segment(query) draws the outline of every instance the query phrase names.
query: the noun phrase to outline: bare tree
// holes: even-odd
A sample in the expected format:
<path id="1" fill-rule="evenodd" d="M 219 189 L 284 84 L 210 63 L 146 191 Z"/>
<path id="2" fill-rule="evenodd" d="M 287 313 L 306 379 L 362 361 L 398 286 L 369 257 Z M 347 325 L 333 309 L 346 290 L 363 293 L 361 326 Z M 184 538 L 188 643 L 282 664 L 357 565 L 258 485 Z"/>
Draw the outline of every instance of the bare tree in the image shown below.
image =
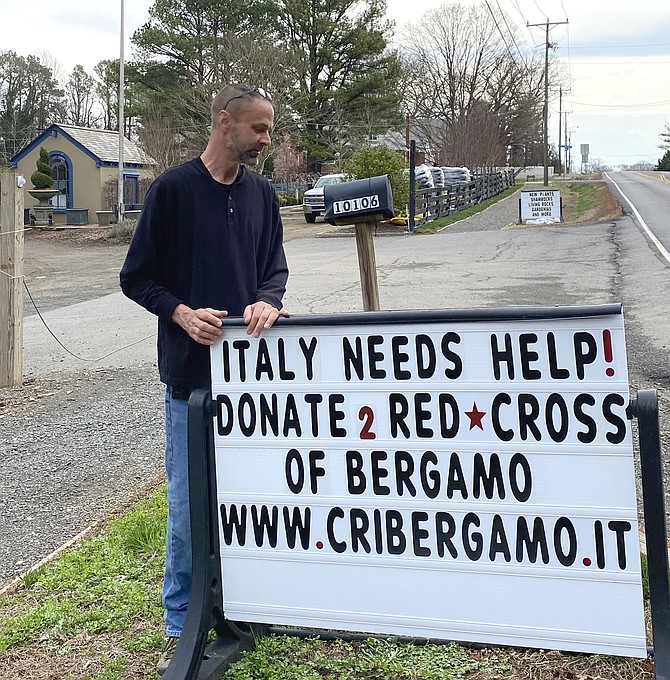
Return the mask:
<path id="1" fill-rule="evenodd" d="M 494 17 L 486 6 L 453 3 L 425 13 L 416 23 L 407 25 L 403 33 L 402 51 L 405 62 L 405 100 L 414 125 L 426 141 L 442 155 L 458 148 L 464 153 L 470 150 L 468 165 L 491 165 L 504 159 L 504 147 L 511 143 L 523 144 L 526 137 L 537 135 L 541 121 L 541 87 L 543 74 L 542 63 L 519 52 L 522 44 L 520 36 L 515 34 L 513 21 L 501 13 Z M 472 135 L 475 122 L 486 126 L 479 135 Z M 459 131 L 466 135 L 468 141 L 457 141 Z"/>
<path id="2" fill-rule="evenodd" d="M 490 110 L 485 102 L 476 102 L 468 110 L 460 113 L 447 129 L 444 146 L 439 156 L 440 163 L 447 165 L 458 165 L 486 169 L 505 164 L 506 146 L 500 128 L 498 116 Z"/>
<path id="3" fill-rule="evenodd" d="M 103 116 L 102 121 L 103 128 L 107 130 L 112 130 L 117 129 L 118 110 L 119 70 L 119 60 L 103 60 L 94 66 L 94 71 L 97 77 L 96 92 Z"/>
<path id="4" fill-rule="evenodd" d="M 218 37 L 218 45 L 227 57 L 226 65 L 219 63 L 219 75 L 226 74 L 223 79 L 199 83 L 185 82 L 164 91 L 156 90 L 146 93 L 138 135 L 148 153 L 163 167 L 165 163 L 173 164 L 174 159 L 185 160 L 199 154 L 206 145 L 209 133 L 211 100 L 220 88 L 230 82 L 243 83 L 260 87 L 270 93 L 275 111 L 274 136 L 280 139 L 286 131 L 293 136 L 298 130 L 297 118 L 293 108 L 295 101 L 290 74 L 295 69 L 294 56 L 272 45 L 257 44 L 241 36 L 227 35 Z M 262 171 L 266 162 L 276 151 L 277 145 L 273 144 L 261 154 L 257 170 Z"/>
<path id="5" fill-rule="evenodd" d="M 65 93 L 67 105 L 67 122 L 74 125 L 86 127 L 94 127 L 100 120 L 101 116 L 96 111 L 96 100 L 95 93 L 96 83 L 93 77 L 87 73 L 81 65 L 77 64 L 72 71 L 65 87 Z"/>
<path id="6" fill-rule="evenodd" d="M 0 152 L 4 155 L 0 161 L 5 163 L 28 142 L 49 125 L 62 120 L 64 114 L 63 107 L 63 92 L 60 88 L 51 69 L 32 54 L 25 58 L 11 51 L 0 52 Z"/>
<path id="7" fill-rule="evenodd" d="M 611 172 L 612 168 L 610 164 L 605 163 L 602 159 L 597 157 L 593 157 L 589 163 L 589 167 L 592 172 Z"/>
<path id="8" fill-rule="evenodd" d="M 154 102 L 150 102 L 142 118 L 142 123 L 138 130 L 139 142 L 143 149 L 154 161 L 155 165 L 151 166 L 152 176 L 156 177 L 167 169 L 193 156 L 197 153 L 189 153 L 186 136 L 175 129 L 172 119 L 166 115 L 163 109 Z"/>

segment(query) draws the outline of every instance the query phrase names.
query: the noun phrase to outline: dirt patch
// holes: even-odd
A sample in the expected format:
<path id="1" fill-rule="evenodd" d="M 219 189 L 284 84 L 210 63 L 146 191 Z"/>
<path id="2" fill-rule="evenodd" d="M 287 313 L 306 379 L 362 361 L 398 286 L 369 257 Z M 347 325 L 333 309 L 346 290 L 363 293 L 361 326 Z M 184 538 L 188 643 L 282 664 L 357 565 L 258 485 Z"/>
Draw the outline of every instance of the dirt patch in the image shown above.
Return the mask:
<path id="1" fill-rule="evenodd" d="M 159 650 L 151 651 L 142 650 L 130 651 L 125 640 L 132 639 L 133 635 L 145 635 L 152 630 L 153 624 L 135 621 L 131 630 L 118 634 L 82 634 L 71 640 L 65 637 L 13 647 L 6 651 L 2 656 L 2 670 L 0 670 L 0 680 L 61 680 L 65 678 L 115 677 L 134 678 L 155 677 L 154 667 L 160 654 Z"/>
<path id="2" fill-rule="evenodd" d="M 612 194 L 609 183 L 602 181 L 581 182 L 565 183 L 561 189 L 563 204 L 565 223 L 572 224 L 604 221 L 619 218 L 622 214 L 622 209 Z M 580 191 L 580 187 L 588 189 L 587 193 Z M 563 190 L 564 186 L 568 191 Z"/>

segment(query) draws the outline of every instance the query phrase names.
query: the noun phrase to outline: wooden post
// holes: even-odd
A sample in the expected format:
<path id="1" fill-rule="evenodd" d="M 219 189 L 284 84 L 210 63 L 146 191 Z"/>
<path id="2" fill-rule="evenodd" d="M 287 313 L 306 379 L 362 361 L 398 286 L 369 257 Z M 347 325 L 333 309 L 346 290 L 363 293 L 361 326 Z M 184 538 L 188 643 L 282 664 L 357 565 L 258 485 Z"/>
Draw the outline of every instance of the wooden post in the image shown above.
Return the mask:
<path id="1" fill-rule="evenodd" d="M 376 273 L 376 262 L 373 237 L 373 233 L 375 228 L 375 222 L 370 222 L 355 223 L 355 231 L 357 247 L 360 277 L 362 292 L 364 311 L 376 311 L 380 310 L 378 283 Z"/>
<path id="2" fill-rule="evenodd" d="M 17 175 L 13 173 L 4 173 L 1 178 L 0 188 L 1 196 L 0 231 L 0 387 L 21 385 L 23 372 L 23 248 L 24 244 L 23 221 L 23 190 L 17 187 Z"/>

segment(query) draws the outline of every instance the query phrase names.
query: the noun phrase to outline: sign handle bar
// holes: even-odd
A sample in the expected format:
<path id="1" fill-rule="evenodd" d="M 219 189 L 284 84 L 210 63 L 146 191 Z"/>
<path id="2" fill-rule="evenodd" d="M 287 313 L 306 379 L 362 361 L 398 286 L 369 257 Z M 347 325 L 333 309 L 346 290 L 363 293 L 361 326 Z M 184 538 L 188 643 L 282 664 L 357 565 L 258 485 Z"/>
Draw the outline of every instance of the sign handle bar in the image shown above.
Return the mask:
<path id="1" fill-rule="evenodd" d="M 656 680 L 670 680 L 670 587 L 668 561 L 668 547 L 666 531 L 662 460 L 660 437 L 658 395 L 656 389 L 639 390 L 629 406 L 629 415 L 638 418 L 645 537 L 647 554 L 653 641 L 653 651 Z"/>

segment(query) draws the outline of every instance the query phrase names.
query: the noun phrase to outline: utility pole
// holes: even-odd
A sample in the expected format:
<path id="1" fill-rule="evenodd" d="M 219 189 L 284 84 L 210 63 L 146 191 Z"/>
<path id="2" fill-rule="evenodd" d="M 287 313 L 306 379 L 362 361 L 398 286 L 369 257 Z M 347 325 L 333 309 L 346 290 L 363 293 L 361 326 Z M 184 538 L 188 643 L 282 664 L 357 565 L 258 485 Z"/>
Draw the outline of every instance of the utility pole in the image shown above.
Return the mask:
<path id="1" fill-rule="evenodd" d="M 559 170 L 559 174 L 561 173 L 562 165 L 561 160 L 562 156 L 561 151 L 561 133 L 562 111 L 562 86 L 559 89 L 559 113 L 558 120 L 559 124 L 558 133 L 558 152 Z M 566 158 L 567 156 L 567 148 L 566 150 Z"/>
<path id="2" fill-rule="evenodd" d="M 567 19 L 561 22 L 549 22 L 547 18 L 546 24 L 527 24 L 527 27 L 545 26 L 545 60 L 544 83 L 543 136 L 543 141 L 544 151 L 543 155 L 544 161 L 544 187 L 548 186 L 548 129 L 549 107 L 549 49 L 552 45 L 549 41 L 549 29 L 554 26 L 568 23 Z"/>
<path id="3" fill-rule="evenodd" d="M 411 137 L 411 123 L 410 114 L 406 112 L 405 125 L 405 139 L 407 151 L 408 155 L 409 153 Z"/>
<path id="4" fill-rule="evenodd" d="M 120 224 L 123 218 L 124 210 L 124 177 L 123 173 L 124 163 L 124 120 L 125 116 L 124 107 L 124 82 L 125 78 L 124 73 L 124 0 L 121 0 L 120 7 L 120 49 L 119 72 L 119 99 L 118 116 L 119 144 L 118 151 L 119 155 L 118 172 L 118 209 L 117 222 Z"/>
<path id="5" fill-rule="evenodd" d="M 568 169 L 570 173 L 571 171 L 572 156 L 571 145 L 571 132 L 568 136 L 568 145 L 569 149 L 568 164 Z"/>
<path id="6" fill-rule="evenodd" d="M 565 150 L 566 166 L 564 169 L 564 177 L 570 172 L 569 153 L 570 151 L 568 139 L 568 114 L 567 110 L 564 114 L 565 119 L 564 122 L 564 138 Z"/>

